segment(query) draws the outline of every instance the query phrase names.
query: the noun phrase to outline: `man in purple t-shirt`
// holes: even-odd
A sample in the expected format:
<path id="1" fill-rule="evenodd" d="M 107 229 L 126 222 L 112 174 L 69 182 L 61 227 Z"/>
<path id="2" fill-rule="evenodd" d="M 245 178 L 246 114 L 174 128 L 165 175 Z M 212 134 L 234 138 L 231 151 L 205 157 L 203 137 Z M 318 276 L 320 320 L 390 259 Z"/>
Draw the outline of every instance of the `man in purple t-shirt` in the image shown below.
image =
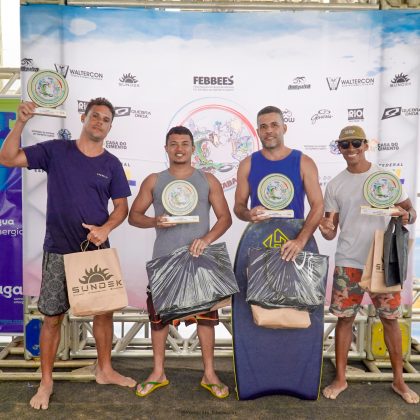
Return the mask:
<path id="1" fill-rule="evenodd" d="M 64 269 L 63 254 L 80 251 L 80 243 L 87 239 L 95 246 L 104 245 L 109 247 L 108 238 L 110 232 L 124 221 L 128 213 L 127 198 L 131 193 L 121 164 L 117 158 L 104 149 L 103 142 L 110 130 L 115 113 L 112 103 L 103 98 L 97 98 L 90 101 L 81 119 L 82 129 L 79 139 L 74 141 L 57 140 L 47 141 L 20 149 L 20 137 L 27 122 L 33 115 L 35 104 L 30 102 L 24 102 L 19 106 L 16 124 L 5 140 L 0 151 L 0 164 L 9 167 L 26 167 L 30 169 L 42 169 L 48 174 L 46 228 L 42 273 L 42 282 L 38 307 L 44 318 L 40 338 L 42 379 L 37 392 L 29 404 L 36 409 L 47 409 L 53 390 L 52 370 L 60 339 L 61 322 L 65 313 L 69 308 Z M 95 374 L 97 383 L 135 387 L 135 381 L 131 378 L 122 376 L 111 367 L 111 356 L 113 329 L 112 312 L 94 317 L 93 329 L 98 355 L 98 361 Z M 108 202 L 111 198 L 113 203 L 113 211 L 108 215 Z"/>

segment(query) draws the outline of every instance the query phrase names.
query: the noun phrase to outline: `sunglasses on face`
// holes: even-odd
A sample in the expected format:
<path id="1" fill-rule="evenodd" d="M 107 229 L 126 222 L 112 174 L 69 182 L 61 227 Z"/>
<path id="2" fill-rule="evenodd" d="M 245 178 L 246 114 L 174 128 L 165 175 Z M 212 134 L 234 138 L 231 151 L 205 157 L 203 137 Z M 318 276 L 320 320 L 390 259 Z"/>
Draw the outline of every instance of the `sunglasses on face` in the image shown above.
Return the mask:
<path id="1" fill-rule="evenodd" d="M 366 143 L 366 140 L 353 139 L 355 140 L 347 141 L 349 140 L 337 141 L 337 143 L 338 147 L 342 149 L 347 149 L 350 147 L 350 143 L 353 147 L 354 148 L 360 148 L 362 144 Z"/>

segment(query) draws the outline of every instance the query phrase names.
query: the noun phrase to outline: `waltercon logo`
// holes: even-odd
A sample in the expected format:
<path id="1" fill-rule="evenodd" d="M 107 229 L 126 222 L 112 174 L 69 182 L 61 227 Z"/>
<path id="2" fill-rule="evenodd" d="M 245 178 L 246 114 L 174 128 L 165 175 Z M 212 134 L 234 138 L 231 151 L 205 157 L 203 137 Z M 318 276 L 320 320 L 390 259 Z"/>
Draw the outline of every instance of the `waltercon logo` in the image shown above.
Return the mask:
<path id="1" fill-rule="evenodd" d="M 122 280 L 120 279 L 115 280 L 111 279 L 115 275 L 108 273 L 109 268 L 102 268 L 97 265 L 96 264 L 94 268 L 86 269 L 83 277 L 79 279 L 80 286 L 76 286 L 72 287 L 72 294 L 77 295 L 85 293 L 96 292 L 107 289 L 114 289 L 123 287 Z"/>
<path id="2" fill-rule="evenodd" d="M 119 79 L 119 83 L 118 83 L 120 87 L 139 87 L 139 84 L 137 79 L 136 76 L 131 74 L 132 73 L 126 73 L 128 74 L 123 74 Z"/>
<path id="3" fill-rule="evenodd" d="M 288 90 L 294 90 L 309 89 L 311 88 L 311 84 L 307 83 L 306 78 L 305 76 L 298 76 L 293 79 L 292 84 L 288 85 Z"/>
<path id="4" fill-rule="evenodd" d="M 390 87 L 394 87 L 407 86 L 411 85 L 411 82 L 407 74 L 399 73 L 401 74 L 396 74 L 390 83 Z"/>
<path id="5" fill-rule="evenodd" d="M 39 68 L 35 66 L 33 59 L 29 58 L 22 58 L 21 61 L 21 71 L 31 71 L 35 72 L 39 71 Z"/>
<path id="6" fill-rule="evenodd" d="M 331 119 L 332 117 L 331 111 L 327 109 L 321 109 L 315 114 L 311 117 L 312 124 L 315 124 L 318 120 L 325 119 Z"/>
<path id="7" fill-rule="evenodd" d="M 225 90 L 232 91 L 234 88 L 234 76 L 232 75 L 230 76 L 193 76 L 193 90 L 196 91 L 227 91 Z"/>
<path id="8" fill-rule="evenodd" d="M 69 65 L 63 64 L 55 64 L 56 71 L 63 75 L 63 77 L 67 77 L 69 71 L 72 77 L 82 78 L 94 80 L 102 80 L 103 78 L 103 74 L 95 71 L 85 70 L 84 68 L 83 70 L 71 68 L 70 69 Z"/>
<path id="9" fill-rule="evenodd" d="M 348 121 L 356 122 L 357 121 L 363 121 L 364 119 L 364 108 L 357 108 L 353 109 L 348 109 Z"/>
<path id="10" fill-rule="evenodd" d="M 373 86 L 374 84 L 374 78 L 372 77 L 361 78 L 343 79 L 340 77 L 327 77 L 326 79 L 330 91 L 335 90 L 337 90 L 341 83 L 341 87 L 352 87 L 369 86 Z"/>

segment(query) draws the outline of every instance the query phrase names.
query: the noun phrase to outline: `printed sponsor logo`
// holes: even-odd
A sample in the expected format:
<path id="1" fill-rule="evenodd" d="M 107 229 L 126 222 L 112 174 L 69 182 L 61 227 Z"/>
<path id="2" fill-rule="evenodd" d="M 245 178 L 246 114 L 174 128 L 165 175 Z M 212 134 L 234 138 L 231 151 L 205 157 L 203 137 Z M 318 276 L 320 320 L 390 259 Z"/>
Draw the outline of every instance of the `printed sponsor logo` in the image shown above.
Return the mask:
<path id="1" fill-rule="evenodd" d="M 121 279 L 111 279 L 115 276 L 109 273 L 109 268 L 102 268 L 97 265 L 96 266 L 89 269 L 85 269 L 85 275 L 78 279 L 80 284 L 81 285 L 72 287 L 72 291 L 73 295 L 80 295 L 86 293 L 96 293 L 108 289 L 116 289 L 124 287 Z"/>
<path id="2" fill-rule="evenodd" d="M 263 245 L 267 248 L 280 248 L 290 239 L 284 233 L 283 231 L 278 228 L 277 228 L 269 235 L 262 241 Z"/>
<path id="3" fill-rule="evenodd" d="M 377 144 L 377 150 L 380 151 L 394 151 L 399 150 L 399 143 L 397 142 L 381 142 Z"/>
<path id="4" fill-rule="evenodd" d="M 138 87 L 140 86 L 136 77 L 137 76 L 130 74 L 132 73 L 126 73 L 128 74 L 123 74 L 119 79 L 119 83 L 118 83 L 120 87 Z"/>
<path id="5" fill-rule="evenodd" d="M 20 224 L 17 225 L 13 219 L 0 219 L 0 236 L 7 236 L 14 237 L 21 236 L 23 231 L 23 230 Z"/>
<path id="6" fill-rule="evenodd" d="M 234 76 L 232 75 L 230 76 L 193 76 L 193 91 L 230 91 L 234 90 Z"/>
<path id="7" fill-rule="evenodd" d="M 347 79 L 343 79 L 340 77 L 327 77 L 326 79 L 330 91 L 335 90 L 337 90 L 339 86 L 344 87 L 350 87 L 373 86 L 374 84 L 374 78 L 372 77 L 358 78 Z"/>
<path id="8" fill-rule="evenodd" d="M 52 139 L 56 136 L 54 134 L 53 132 L 38 130 L 32 129 L 31 131 L 34 136 L 41 137 L 46 137 Z"/>
<path id="9" fill-rule="evenodd" d="M 1 295 L 5 298 L 9 299 L 15 296 L 21 296 L 23 295 L 22 286 L 16 286 L 18 285 L 13 286 L 9 285 L 0 285 L 0 295 Z"/>
<path id="10" fill-rule="evenodd" d="M 108 140 L 106 140 L 105 143 L 105 147 L 108 149 L 127 150 L 127 145 L 126 141 Z"/>
<path id="11" fill-rule="evenodd" d="M 311 84 L 307 83 L 306 78 L 305 76 L 298 76 L 293 79 L 292 84 L 289 84 L 288 86 L 288 90 L 294 90 L 309 89 L 311 88 Z"/>
<path id="12" fill-rule="evenodd" d="M 131 170 L 130 163 L 126 162 L 122 162 L 123 168 L 128 182 L 129 186 L 135 187 L 136 185 L 137 184 L 135 179 L 133 179 Z"/>
<path id="13" fill-rule="evenodd" d="M 284 123 L 293 123 L 295 122 L 295 118 L 294 117 L 292 111 L 286 108 L 283 111 L 283 115 Z"/>
<path id="14" fill-rule="evenodd" d="M 67 65 L 55 64 L 56 73 L 57 71 L 60 74 L 65 78 L 66 78 L 69 68 L 69 66 Z"/>
<path id="15" fill-rule="evenodd" d="M 411 85 L 411 82 L 407 74 L 399 73 L 401 74 L 396 74 L 390 83 L 390 87 L 394 87 L 407 86 Z"/>
<path id="16" fill-rule="evenodd" d="M 382 120 L 394 117 L 401 115 L 401 113 L 402 107 L 393 107 L 389 108 L 385 108 L 382 118 Z"/>
<path id="17" fill-rule="evenodd" d="M 331 154 L 337 155 L 341 154 L 341 153 L 338 147 L 336 140 L 334 140 L 329 143 L 329 149 Z"/>
<path id="18" fill-rule="evenodd" d="M 387 119 L 394 117 L 401 116 L 399 115 L 404 115 L 405 117 L 418 116 L 420 112 L 420 108 L 418 107 L 403 108 L 401 107 L 393 107 L 389 108 L 385 108 L 382 118 L 382 120 Z"/>
<path id="19" fill-rule="evenodd" d="M 330 175 L 325 175 L 323 176 L 319 176 L 319 185 L 322 187 L 326 187 L 326 186 L 328 183 L 333 177 Z"/>
<path id="20" fill-rule="evenodd" d="M 356 108 L 354 109 L 348 109 L 348 121 L 356 122 L 357 121 L 364 121 L 364 108 Z"/>
<path id="21" fill-rule="evenodd" d="M 96 175 L 102 178 L 106 179 L 110 178 L 106 175 L 102 174 L 98 172 L 97 174 L 96 172 Z"/>
<path id="22" fill-rule="evenodd" d="M 131 107 L 123 106 L 116 106 L 115 108 L 114 106 L 115 112 L 115 117 L 125 117 L 132 116 L 136 118 L 141 118 L 146 119 L 150 117 L 151 116 L 151 112 L 147 110 L 135 109 Z M 80 113 L 84 113 L 88 104 L 88 101 L 78 100 L 78 112 Z"/>
<path id="23" fill-rule="evenodd" d="M 102 80 L 103 78 L 103 74 L 99 72 L 89 70 L 81 69 L 70 68 L 70 66 L 66 64 L 55 64 L 56 71 L 62 75 L 63 77 L 67 77 L 69 72 L 71 77 L 83 78 L 93 80 Z"/>
<path id="24" fill-rule="evenodd" d="M 28 71 L 37 72 L 39 71 L 39 67 L 38 67 L 34 64 L 34 60 L 31 58 L 22 58 L 21 61 L 21 71 Z"/>
<path id="25" fill-rule="evenodd" d="M 72 136 L 70 131 L 68 129 L 62 128 L 64 129 L 60 129 L 57 133 L 57 138 L 61 140 L 71 140 Z"/>
<path id="26" fill-rule="evenodd" d="M 318 112 L 311 117 L 312 124 L 314 124 L 318 121 L 322 119 L 331 119 L 332 117 L 331 111 L 327 109 L 320 109 Z"/>
<path id="27" fill-rule="evenodd" d="M 319 144 L 315 144 L 313 145 L 305 145 L 303 146 L 305 150 L 310 151 L 323 151 L 327 150 L 328 146 Z"/>

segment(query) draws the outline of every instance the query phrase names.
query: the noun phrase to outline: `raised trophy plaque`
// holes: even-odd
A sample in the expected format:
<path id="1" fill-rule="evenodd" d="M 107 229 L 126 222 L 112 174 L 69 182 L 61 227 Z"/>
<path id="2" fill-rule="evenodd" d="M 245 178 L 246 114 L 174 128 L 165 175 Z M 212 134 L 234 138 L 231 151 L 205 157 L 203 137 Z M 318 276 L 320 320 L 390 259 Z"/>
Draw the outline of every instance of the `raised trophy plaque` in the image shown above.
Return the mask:
<path id="1" fill-rule="evenodd" d="M 29 80 L 27 87 L 29 96 L 31 99 L 37 106 L 37 107 L 33 114 L 40 115 L 57 117 L 66 118 L 66 113 L 64 110 L 56 109 L 56 107 L 64 103 L 67 98 L 69 89 L 67 82 L 63 76 L 55 71 L 46 70 L 42 70 L 33 74 Z"/>
<path id="2" fill-rule="evenodd" d="M 271 174 L 263 178 L 258 185 L 258 197 L 260 202 L 267 210 L 261 215 L 267 215 L 273 218 L 277 217 L 282 218 L 294 218 L 294 211 L 290 209 L 285 210 L 284 208 L 288 206 L 292 200 L 294 195 L 294 188 L 290 179 L 283 174 L 275 173 L 276 174 Z"/>
<path id="3" fill-rule="evenodd" d="M 402 187 L 399 178 L 393 173 L 386 171 L 377 171 L 367 178 L 364 184 L 363 190 L 364 196 L 370 206 L 361 206 L 361 214 L 377 216 L 391 216 L 395 210 L 394 204 L 397 203 L 401 196 L 402 192 Z"/>
<path id="4" fill-rule="evenodd" d="M 192 184 L 187 181 L 181 180 L 176 180 L 169 183 L 162 192 L 162 202 L 165 209 L 169 214 L 166 218 L 165 223 L 173 223 L 177 224 L 184 223 L 199 223 L 199 216 L 195 215 L 188 215 L 196 208 L 198 201 L 198 194 L 196 189 Z"/>

